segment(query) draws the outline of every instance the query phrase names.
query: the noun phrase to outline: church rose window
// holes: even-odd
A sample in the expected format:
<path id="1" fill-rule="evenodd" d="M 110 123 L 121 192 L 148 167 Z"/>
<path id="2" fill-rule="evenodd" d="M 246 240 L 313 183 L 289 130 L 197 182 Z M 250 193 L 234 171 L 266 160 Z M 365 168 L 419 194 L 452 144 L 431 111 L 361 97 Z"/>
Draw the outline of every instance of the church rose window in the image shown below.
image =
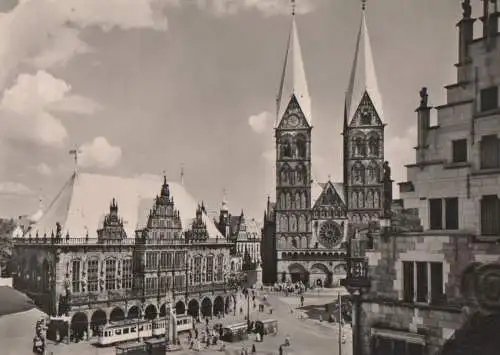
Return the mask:
<path id="1" fill-rule="evenodd" d="M 330 221 L 326 222 L 321 226 L 319 236 L 319 240 L 326 248 L 331 248 L 340 241 L 341 236 L 341 232 L 339 226 L 334 222 Z"/>

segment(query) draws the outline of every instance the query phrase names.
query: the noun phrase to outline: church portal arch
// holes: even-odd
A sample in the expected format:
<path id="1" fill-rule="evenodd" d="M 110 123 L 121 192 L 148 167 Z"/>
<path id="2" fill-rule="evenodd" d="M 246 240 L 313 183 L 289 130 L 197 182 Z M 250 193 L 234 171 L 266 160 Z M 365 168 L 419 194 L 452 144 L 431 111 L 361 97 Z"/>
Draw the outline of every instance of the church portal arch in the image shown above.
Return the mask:
<path id="1" fill-rule="evenodd" d="M 309 280 L 309 274 L 305 267 L 302 265 L 298 263 L 294 263 L 290 265 L 289 264 L 288 271 L 292 282 L 297 282 L 301 281 L 305 284 L 307 284 Z"/>
<path id="2" fill-rule="evenodd" d="M 313 281 L 314 285 L 322 287 L 331 287 L 332 283 L 332 277 L 331 273 L 326 265 L 319 263 L 315 263 L 317 264 L 312 265 L 310 273 L 311 280 Z"/>

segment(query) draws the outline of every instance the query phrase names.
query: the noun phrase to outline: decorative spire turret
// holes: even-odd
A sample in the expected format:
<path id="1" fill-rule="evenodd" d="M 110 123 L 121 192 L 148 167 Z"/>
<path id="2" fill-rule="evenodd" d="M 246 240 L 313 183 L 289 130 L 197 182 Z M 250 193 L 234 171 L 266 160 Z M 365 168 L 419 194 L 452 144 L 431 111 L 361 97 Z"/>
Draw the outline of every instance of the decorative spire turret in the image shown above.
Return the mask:
<path id="1" fill-rule="evenodd" d="M 362 0 L 362 16 L 356 43 L 352 69 L 351 71 L 346 100 L 347 112 L 347 118 L 352 119 L 366 92 L 369 97 L 375 109 L 380 117 L 383 116 L 382 105 L 382 101 L 377 81 L 371 46 L 366 20 L 366 0 Z"/>
<path id="2" fill-rule="evenodd" d="M 164 172 L 163 179 L 163 183 L 160 196 L 169 198 L 170 196 L 169 186 L 167 182 L 166 175 Z"/>
<path id="3" fill-rule="evenodd" d="M 295 18 L 295 1 L 292 0 L 292 23 L 288 41 L 281 79 L 276 102 L 277 106 L 275 127 L 277 128 L 291 100 L 294 96 L 310 126 L 311 123 L 311 100 L 308 89 L 298 34 Z"/>

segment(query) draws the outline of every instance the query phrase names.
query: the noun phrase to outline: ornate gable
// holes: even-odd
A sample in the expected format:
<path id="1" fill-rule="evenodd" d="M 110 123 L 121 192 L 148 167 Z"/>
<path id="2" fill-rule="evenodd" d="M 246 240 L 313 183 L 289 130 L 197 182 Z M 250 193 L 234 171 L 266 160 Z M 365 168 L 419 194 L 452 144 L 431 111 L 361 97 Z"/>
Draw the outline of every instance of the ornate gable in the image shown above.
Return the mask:
<path id="1" fill-rule="evenodd" d="M 294 94 L 291 98 L 287 107 L 277 128 L 278 129 L 288 129 L 292 130 L 301 129 L 307 129 L 311 127 L 308 122 Z"/>
<path id="2" fill-rule="evenodd" d="M 382 120 L 380 118 L 379 114 L 376 109 L 367 91 L 365 91 L 363 95 L 360 103 L 355 112 L 350 123 L 349 127 L 357 127 L 361 128 L 365 126 L 369 127 L 378 126 L 383 126 Z"/>
<path id="3" fill-rule="evenodd" d="M 317 199 L 314 205 L 314 209 L 322 207 L 331 207 L 343 209 L 345 208 L 345 203 L 333 184 L 330 182 L 324 184 L 323 190 L 320 195 Z"/>
<path id="4" fill-rule="evenodd" d="M 114 241 L 119 241 L 126 238 L 127 236 L 123 226 L 123 219 L 119 218 L 118 211 L 118 206 L 114 197 L 110 205 L 109 213 L 105 216 L 102 228 L 97 231 L 98 237 L 99 242 Z"/>
<path id="5" fill-rule="evenodd" d="M 208 234 L 206 226 L 202 218 L 203 214 L 206 211 L 203 203 L 200 207 L 199 205 L 196 212 L 196 216 L 192 223 L 191 230 L 186 233 L 186 239 L 189 241 L 206 241 L 208 238 Z"/>

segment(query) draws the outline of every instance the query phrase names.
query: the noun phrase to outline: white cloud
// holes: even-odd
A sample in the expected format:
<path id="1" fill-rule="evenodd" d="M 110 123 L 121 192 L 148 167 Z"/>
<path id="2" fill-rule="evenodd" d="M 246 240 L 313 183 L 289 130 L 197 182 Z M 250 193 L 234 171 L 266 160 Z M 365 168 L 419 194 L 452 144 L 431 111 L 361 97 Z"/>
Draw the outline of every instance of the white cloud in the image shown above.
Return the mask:
<path id="1" fill-rule="evenodd" d="M 91 142 L 86 143 L 80 148 L 81 154 L 79 158 L 79 163 L 84 167 L 90 167 L 94 166 L 105 169 L 107 168 L 111 168 L 117 165 L 121 159 L 122 155 L 122 149 L 117 146 L 112 146 L 105 137 L 97 137 Z"/>
<path id="2" fill-rule="evenodd" d="M 142 28 L 151 28 L 159 30 L 165 30 L 167 25 L 164 8 L 172 0 L 23 0 L 14 9 L 0 17 L 0 89 L 4 86 L 6 77 L 21 63 L 33 59 L 33 64 L 43 69 L 53 65 L 66 63 L 74 54 L 87 51 L 88 47 L 78 38 L 79 31 L 85 27 L 96 26 L 106 30 L 115 27 L 123 29 Z"/>
<path id="3" fill-rule="evenodd" d="M 26 186 L 24 184 L 16 182 L 7 181 L 5 182 L 0 182 L 0 194 L 15 195 L 28 195 L 33 193 L 31 189 L 30 189 Z"/>
<path id="4" fill-rule="evenodd" d="M 77 95 L 70 95 L 72 87 L 64 81 L 56 78 L 45 71 L 40 70 L 35 75 L 21 74 L 11 88 L 5 90 L 0 103 L 0 135 L 6 139 L 25 140 L 40 144 L 58 147 L 62 145 L 68 136 L 66 129 L 60 120 L 53 115 L 51 111 L 62 111 L 80 114 L 91 114 L 100 107 L 91 100 Z"/>
<path id="5" fill-rule="evenodd" d="M 36 171 L 40 174 L 46 176 L 51 176 L 53 172 L 49 165 L 48 165 L 45 163 L 39 163 L 36 167 Z"/>
<path id="6" fill-rule="evenodd" d="M 272 116 L 269 112 L 265 111 L 255 115 L 249 116 L 248 123 L 254 132 L 258 133 L 262 133 L 271 127 L 272 117 Z"/>
<path id="7" fill-rule="evenodd" d="M 290 0 L 198 0 L 198 6 L 202 9 L 207 9 L 218 15 L 225 15 L 237 13 L 238 11 L 245 10 L 256 10 L 268 16 L 287 14 L 288 16 L 291 12 L 291 4 Z M 296 2 L 296 14 L 302 14 L 310 12 L 314 9 L 312 0 L 302 0 Z"/>

